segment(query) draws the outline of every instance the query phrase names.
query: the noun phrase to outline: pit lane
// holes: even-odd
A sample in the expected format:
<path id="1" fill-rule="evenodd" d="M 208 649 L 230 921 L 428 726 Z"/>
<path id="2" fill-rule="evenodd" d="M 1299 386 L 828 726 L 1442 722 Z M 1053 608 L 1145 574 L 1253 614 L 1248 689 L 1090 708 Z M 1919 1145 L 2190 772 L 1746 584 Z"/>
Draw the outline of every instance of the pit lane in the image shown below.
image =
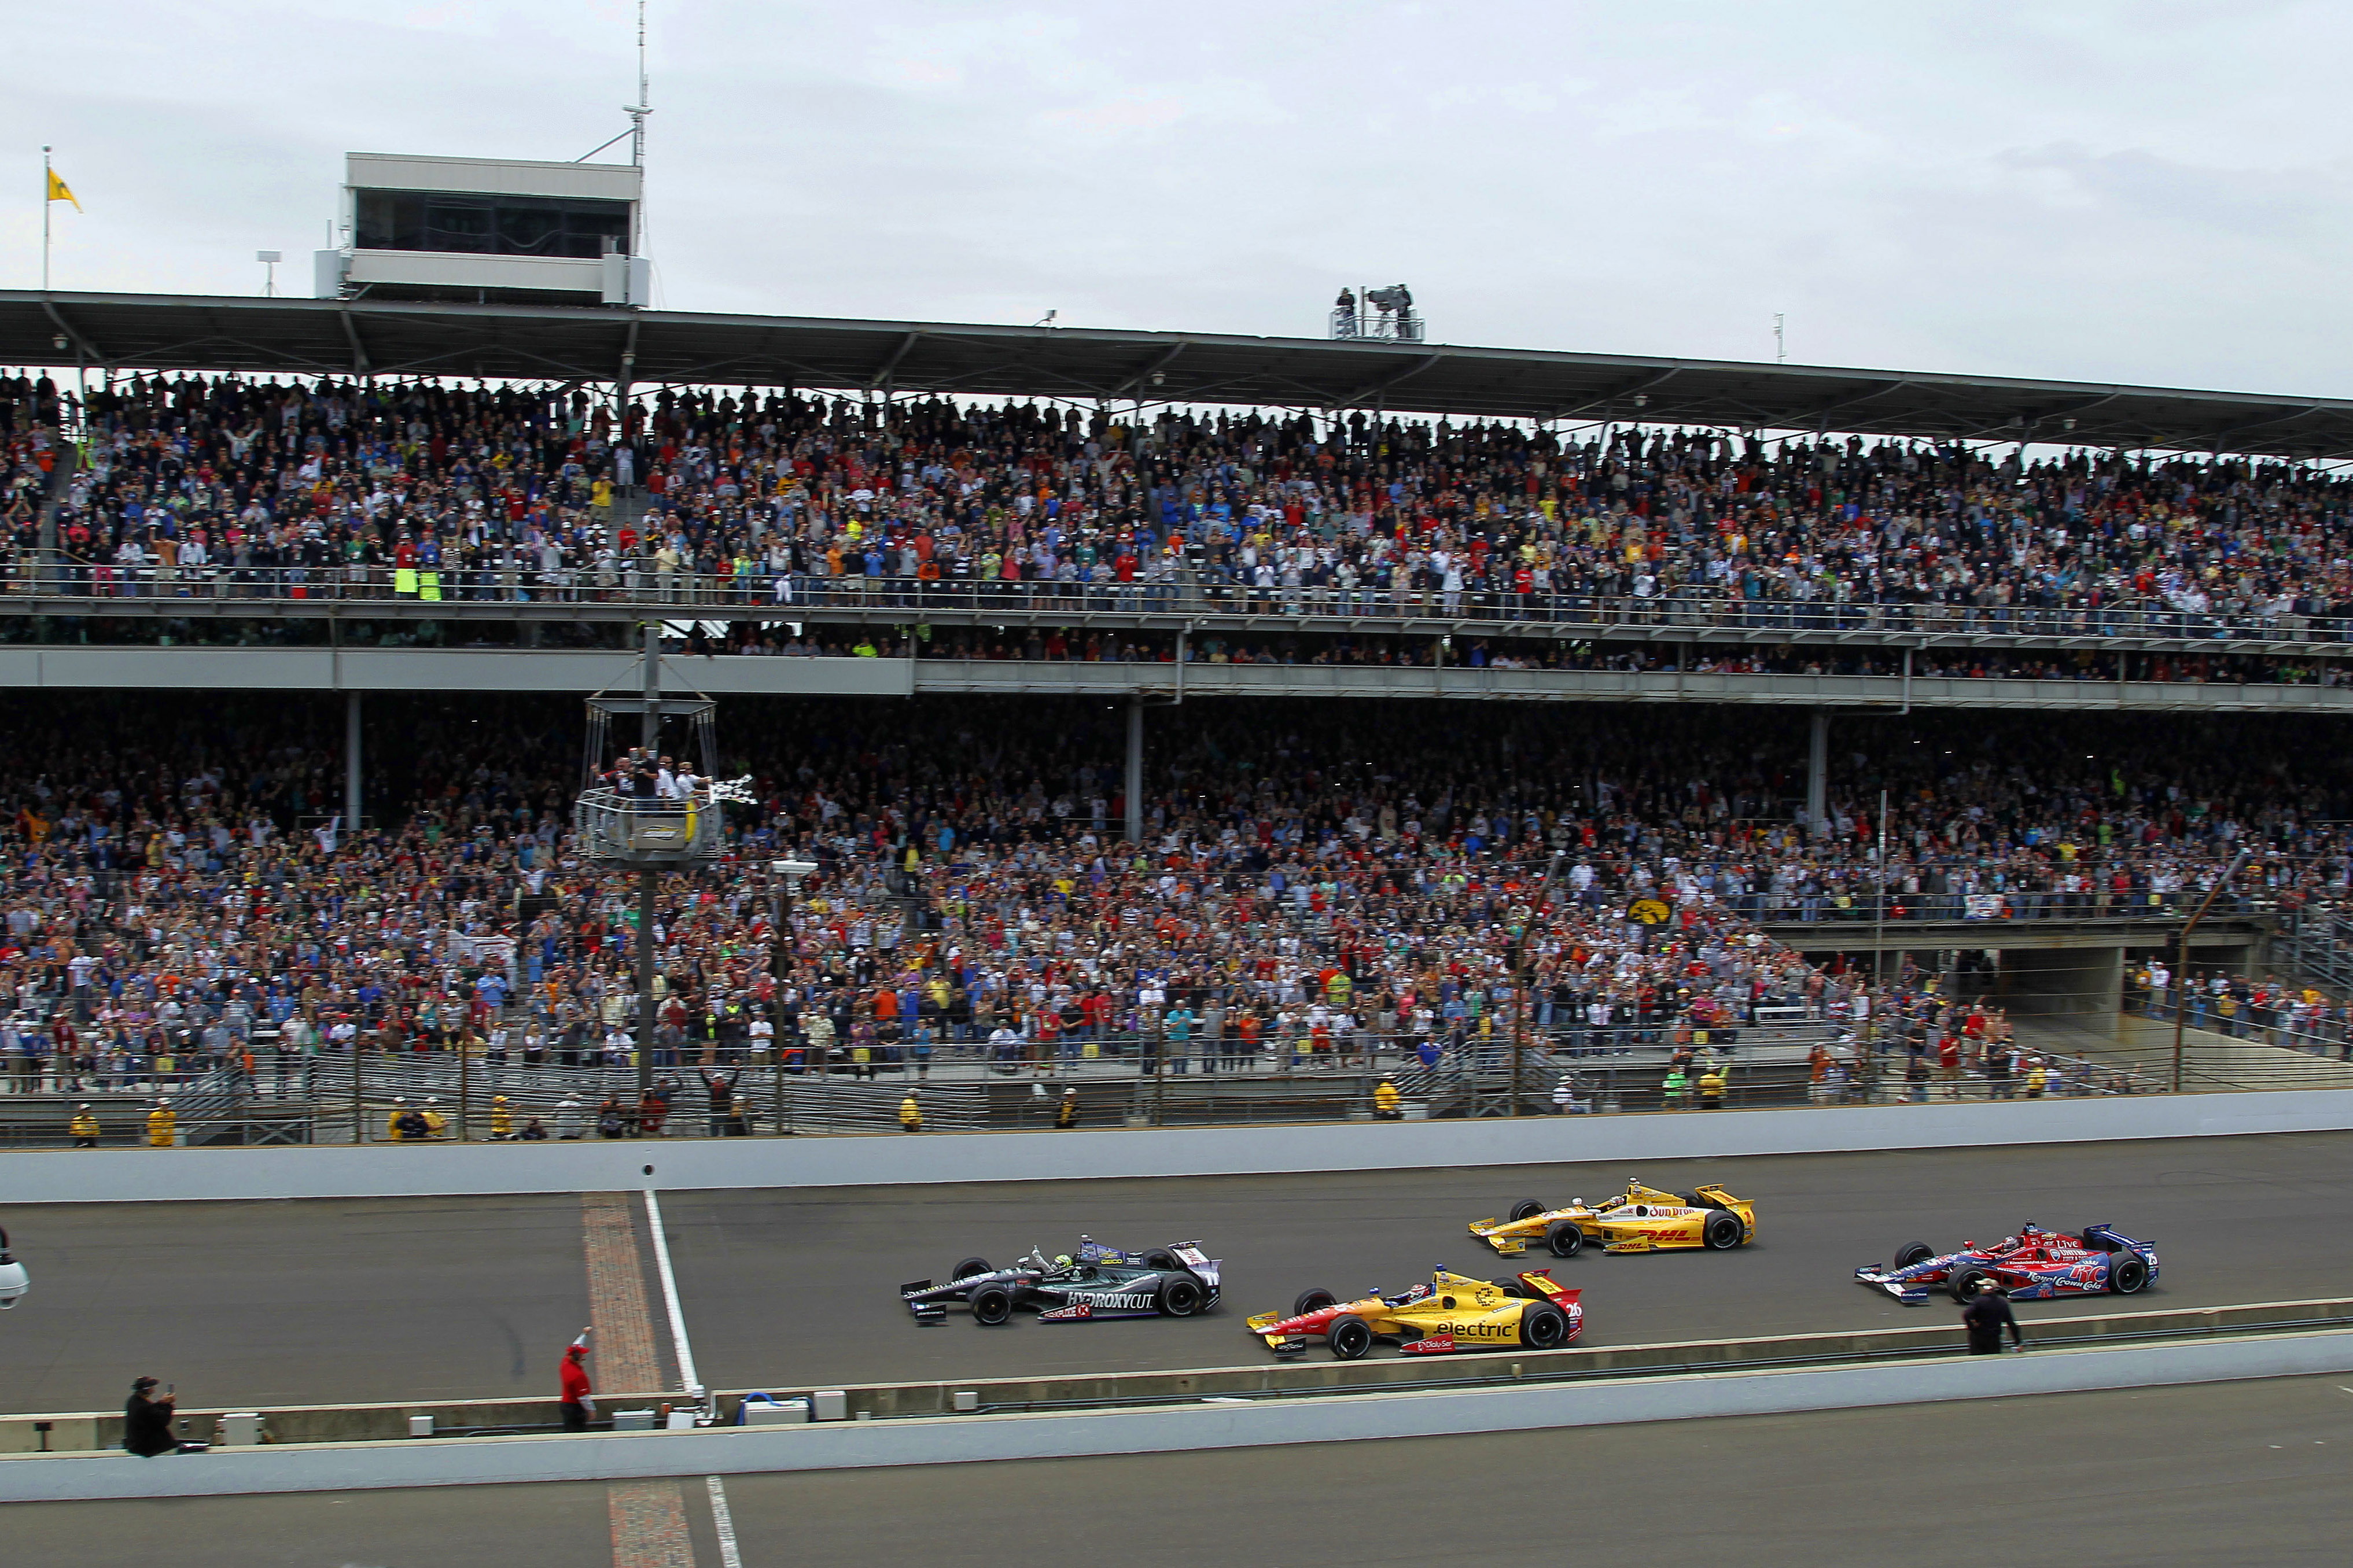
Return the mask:
<path id="1" fill-rule="evenodd" d="M 1264 1353 L 1240 1329 L 1247 1313 L 1286 1305 L 1302 1288 L 1398 1289 L 1439 1264 L 1490 1276 L 1541 1266 L 1587 1292 L 1587 1345 L 1845 1330 L 1953 1320 L 1948 1303 L 1908 1310 L 1852 1283 L 1852 1269 L 1915 1238 L 1941 1247 L 1996 1237 L 2030 1218 L 2058 1229 L 2102 1220 L 2158 1245 L 2164 1274 L 2134 1307 L 2200 1306 L 2324 1296 L 2343 1286 L 2353 1132 L 2245 1138 L 1513 1169 L 665 1194 L 662 1206 L 686 1321 L 703 1381 L 714 1387 L 791 1387 L 1241 1364 Z M 36 1294 L 0 1323 L 0 1409 L 101 1409 L 139 1370 L 178 1382 L 192 1403 L 300 1403 L 538 1392 L 586 1311 L 576 1199 L 500 1198 L 10 1209 L 5 1223 L 36 1276 Z M 1130 1247 L 1198 1237 L 1226 1266 L 1227 1300 L 1207 1318 L 977 1328 L 958 1312 L 941 1327 L 919 1327 L 895 1302 L 901 1282 L 939 1277 L 969 1252 L 1008 1262 L 1032 1245 L 1064 1251 L 1083 1233 Z M 1715 1180 L 1759 1205 L 1759 1239 L 1732 1253 L 1498 1259 L 1462 1228 L 1526 1195 L 1554 1203 L 1615 1191 L 1630 1173 L 1662 1188 Z M 2082 1302 L 2021 1305 L 2021 1318 L 2083 1311 Z"/>

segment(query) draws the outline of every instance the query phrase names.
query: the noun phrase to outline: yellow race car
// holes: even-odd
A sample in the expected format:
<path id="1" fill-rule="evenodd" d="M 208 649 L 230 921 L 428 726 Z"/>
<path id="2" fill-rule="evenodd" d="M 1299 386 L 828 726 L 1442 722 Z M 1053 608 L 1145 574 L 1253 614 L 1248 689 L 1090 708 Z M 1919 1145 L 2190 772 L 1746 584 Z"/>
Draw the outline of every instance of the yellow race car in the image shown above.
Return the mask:
<path id="1" fill-rule="evenodd" d="M 1493 1281 L 1461 1276 L 1441 1268 L 1434 1270 L 1432 1281 L 1393 1295 L 1374 1294 L 1343 1302 L 1323 1289 L 1303 1291 L 1289 1314 L 1268 1312 L 1249 1317 L 1246 1327 L 1279 1354 L 1299 1354 L 1316 1338 L 1324 1339 L 1336 1359 L 1350 1360 L 1365 1356 L 1377 1339 L 1396 1342 L 1409 1356 L 1517 1347 L 1537 1350 L 1561 1349 L 1577 1338 L 1584 1323 L 1579 1290 L 1563 1289 L 1545 1272 L 1522 1273 L 1513 1281 Z"/>
<path id="2" fill-rule="evenodd" d="M 1609 1253 L 1628 1253 L 1675 1248 L 1733 1249 L 1753 1239 L 1756 1228 L 1753 1205 L 1712 1184 L 1699 1186 L 1689 1196 L 1651 1189 L 1630 1178 L 1623 1194 L 1593 1205 L 1574 1198 L 1567 1208 L 1549 1208 L 1533 1198 L 1515 1205 L 1506 1220 L 1484 1219 L 1470 1224 L 1470 1233 L 1491 1245 L 1500 1256 L 1525 1254 L 1531 1242 L 1542 1241 L 1556 1257 L 1574 1258 L 1589 1240 L 1599 1241 Z"/>

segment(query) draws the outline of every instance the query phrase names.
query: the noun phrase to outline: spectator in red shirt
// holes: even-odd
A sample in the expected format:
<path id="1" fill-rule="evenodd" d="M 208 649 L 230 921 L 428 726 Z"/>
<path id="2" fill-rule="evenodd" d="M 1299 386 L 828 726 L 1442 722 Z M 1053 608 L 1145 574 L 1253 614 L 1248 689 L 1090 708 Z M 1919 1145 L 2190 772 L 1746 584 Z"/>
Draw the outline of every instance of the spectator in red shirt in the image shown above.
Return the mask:
<path id="1" fill-rule="evenodd" d="M 565 1351 L 560 1368 L 560 1399 L 564 1429 L 568 1432 L 585 1432 L 594 1414 L 593 1385 L 585 1365 L 591 1329 L 586 1327 Z"/>

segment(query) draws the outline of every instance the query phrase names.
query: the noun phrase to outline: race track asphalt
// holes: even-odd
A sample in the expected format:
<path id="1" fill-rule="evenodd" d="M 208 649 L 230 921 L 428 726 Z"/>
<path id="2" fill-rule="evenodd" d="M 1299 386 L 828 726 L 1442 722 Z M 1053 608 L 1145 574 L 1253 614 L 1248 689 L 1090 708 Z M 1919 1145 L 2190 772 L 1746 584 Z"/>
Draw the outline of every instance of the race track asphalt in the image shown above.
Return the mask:
<path id="1" fill-rule="evenodd" d="M 2036 1221 L 2061 1229 L 2103 1221 L 2158 1246 L 2163 1278 L 2133 1305 L 2155 1310 L 2353 1293 L 2353 1132 L 2227 1139 L 1486 1170 L 665 1194 L 663 1209 L 693 1352 L 710 1386 L 784 1388 L 1250 1363 L 1265 1356 L 1240 1321 L 1311 1287 L 1400 1289 L 1439 1264 L 1489 1276 L 1540 1266 L 1586 1292 L 1588 1345 L 1954 1322 L 1949 1303 L 1908 1310 L 1852 1283 L 1852 1269 L 1915 1238 L 1943 1247 Z M 0 1321 L 0 1409 L 106 1408 L 141 1371 L 177 1383 L 189 1406 L 548 1394 L 559 1351 L 587 1316 L 579 1201 L 559 1197 L 17 1207 L 4 1215 L 35 1293 Z M 895 1300 L 899 1284 L 945 1271 L 968 1252 L 1008 1262 L 1032 1245 L 1066 1251 L 1082 1232 L 1124 1247 L 1198 1237 L 1226 1264 L 1227 1302 L 1207 1318 L 978 1328 L 958 1312 L 941 1327 L 917 1327 Z M 1715 1180 L 1759 1204 L 1758 1240 L 1736 1253 L 1500 1260 L 1462 1228 L 1526 1195 L 1550 1202 L 1609 1194 L 1632 1173 L 1662 1188 Z M 2104 1299 L 2021 1306 L 2024 1321 L 2119 1305 Z"/>
<path id="2" fill-rule="evenodd" d="M 1852 1271 L 1916 1238 L 1945 1248 L 1969 1237 L 1991 1240 L 2030 1220 L 2063 1229 L 2103 1221 L 2158 1247 L 2161 1280 L 2132 1304 L 2150 1308 L 2284 1300 L 2352 1292 L 2353 1133 L 2226 1140 L 1741 1159 L 1606 1167 L 1591 1166 L 893 1189 L 681 1193 L 662 1202 L 687 1321 L 702 1375 L 712 1387 L 786 1386 L 1246 1364 L 1268 1358 L 1241 1320 L 1290 1303 L 1303 1288 L 1401 1289 L 1439 1264 L 1487 1277 L 1549 1266 L 1562 1283 L 1586 1289 L 1586 1344 L 1630 1343 L 1958 1321 L 1951 1303 L 1908 1309 L 1854 1283 Z M 955 1309 L 943 1326 L 921 1328 L 892 1303 L 898 1284 L 945 1273 L 967 1252 L 1006 1263 L 1032 1245 L 1067 1251 L 1082 1233 L 1127 1248 L 1198 1237 L 1226 1265 L 1226 1301 L 1208 1318 L 978 1327 Z M 1502 1259 L 1465 1232 L 1467 1221 L 1504 1214 L 1524 1195 L 1553 1203 L 1615 1192 L 1630 1173 L 1670 1190 L 1713 1179 L 1759 1205 L 1757 1240 L 1736 1252 Z M 2020 1306 L 2022 1321 L 2116 1306 L 2104 1299 Z"/>
<path id="3" fill-rule="evenodd" d="M 1357 1444 L 725 1479 L 725 1492 L 744 1568 L 822 1563 L 923 1563 L 928 1568 L 998 1568 L 1007 1561 L 1111 1554 L 1170 1568 L 1261 1563 L 1290 1568 L 1415 1568 L 1583 1562 L 1785 1568 L 1869 1562 L 2059 1561 L 2082 1568 L 2169 1568 L 2175 1564 L 2342 1564 L 2353 1520 L 2353 1389 L 2325 1378 Z M 8 1562 L 28 1568 L 76 1568 L 116 1553 L 166 1556 L 179 1568 L 422 1568 L 494 1562 L 501 1568 L 617 1568 L 607 1487 L 575 1484 L 241 1499 L 16 1505 L 6 1515 Z M 699 1476 L 681 1483 L 693 1568 L 722 1568 L 708 1489 Z"/>
<path id="4" fill-rule="evenodd" d="M 562 1347 L 589 1317 L 580 1199 L 558 1196 L 25 1206 L 5 1211 L 12 1247 L 32 1273 L 33 1291 L 0 1321 L 0 1409 L 23 1412 L 119 1408 L 135 1374 L 174 1383 L 186 1407 L 535 1394 L 553 1388 Z"/>

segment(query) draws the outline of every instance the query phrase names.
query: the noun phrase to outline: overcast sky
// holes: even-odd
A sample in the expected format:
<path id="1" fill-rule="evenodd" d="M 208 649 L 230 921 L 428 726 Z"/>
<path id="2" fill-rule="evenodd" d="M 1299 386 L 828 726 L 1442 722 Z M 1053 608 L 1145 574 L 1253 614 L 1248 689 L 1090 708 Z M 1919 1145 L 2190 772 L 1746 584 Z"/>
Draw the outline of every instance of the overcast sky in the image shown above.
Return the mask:
<path id="1" fill-rule="evenodd" d="M 653 0 L 649 223 L 659 305 L 683 310 L 1016 322 L 1316 336 L 1339 285 L 1408 281 L 1437 342 L 1769 360 L 1774 313 L 1786 312 L 1791 361 L 2353 395 L 2347 59 L 2353 9 L 2259 0 L 1918 5 L 1879 4 L 1249 3 Z M 280 281 L 305 294 L 349 150 L 571 160 L 620 129 L 634 92 L 633 5 L 617 0 L 207 0 L 20 9 L 0 127 L 0 283 L 38 283 L 40 144 L 88 210 L 55 209 L 57 288 L 258 293 L 257 247 L 286 251 Z"/>

